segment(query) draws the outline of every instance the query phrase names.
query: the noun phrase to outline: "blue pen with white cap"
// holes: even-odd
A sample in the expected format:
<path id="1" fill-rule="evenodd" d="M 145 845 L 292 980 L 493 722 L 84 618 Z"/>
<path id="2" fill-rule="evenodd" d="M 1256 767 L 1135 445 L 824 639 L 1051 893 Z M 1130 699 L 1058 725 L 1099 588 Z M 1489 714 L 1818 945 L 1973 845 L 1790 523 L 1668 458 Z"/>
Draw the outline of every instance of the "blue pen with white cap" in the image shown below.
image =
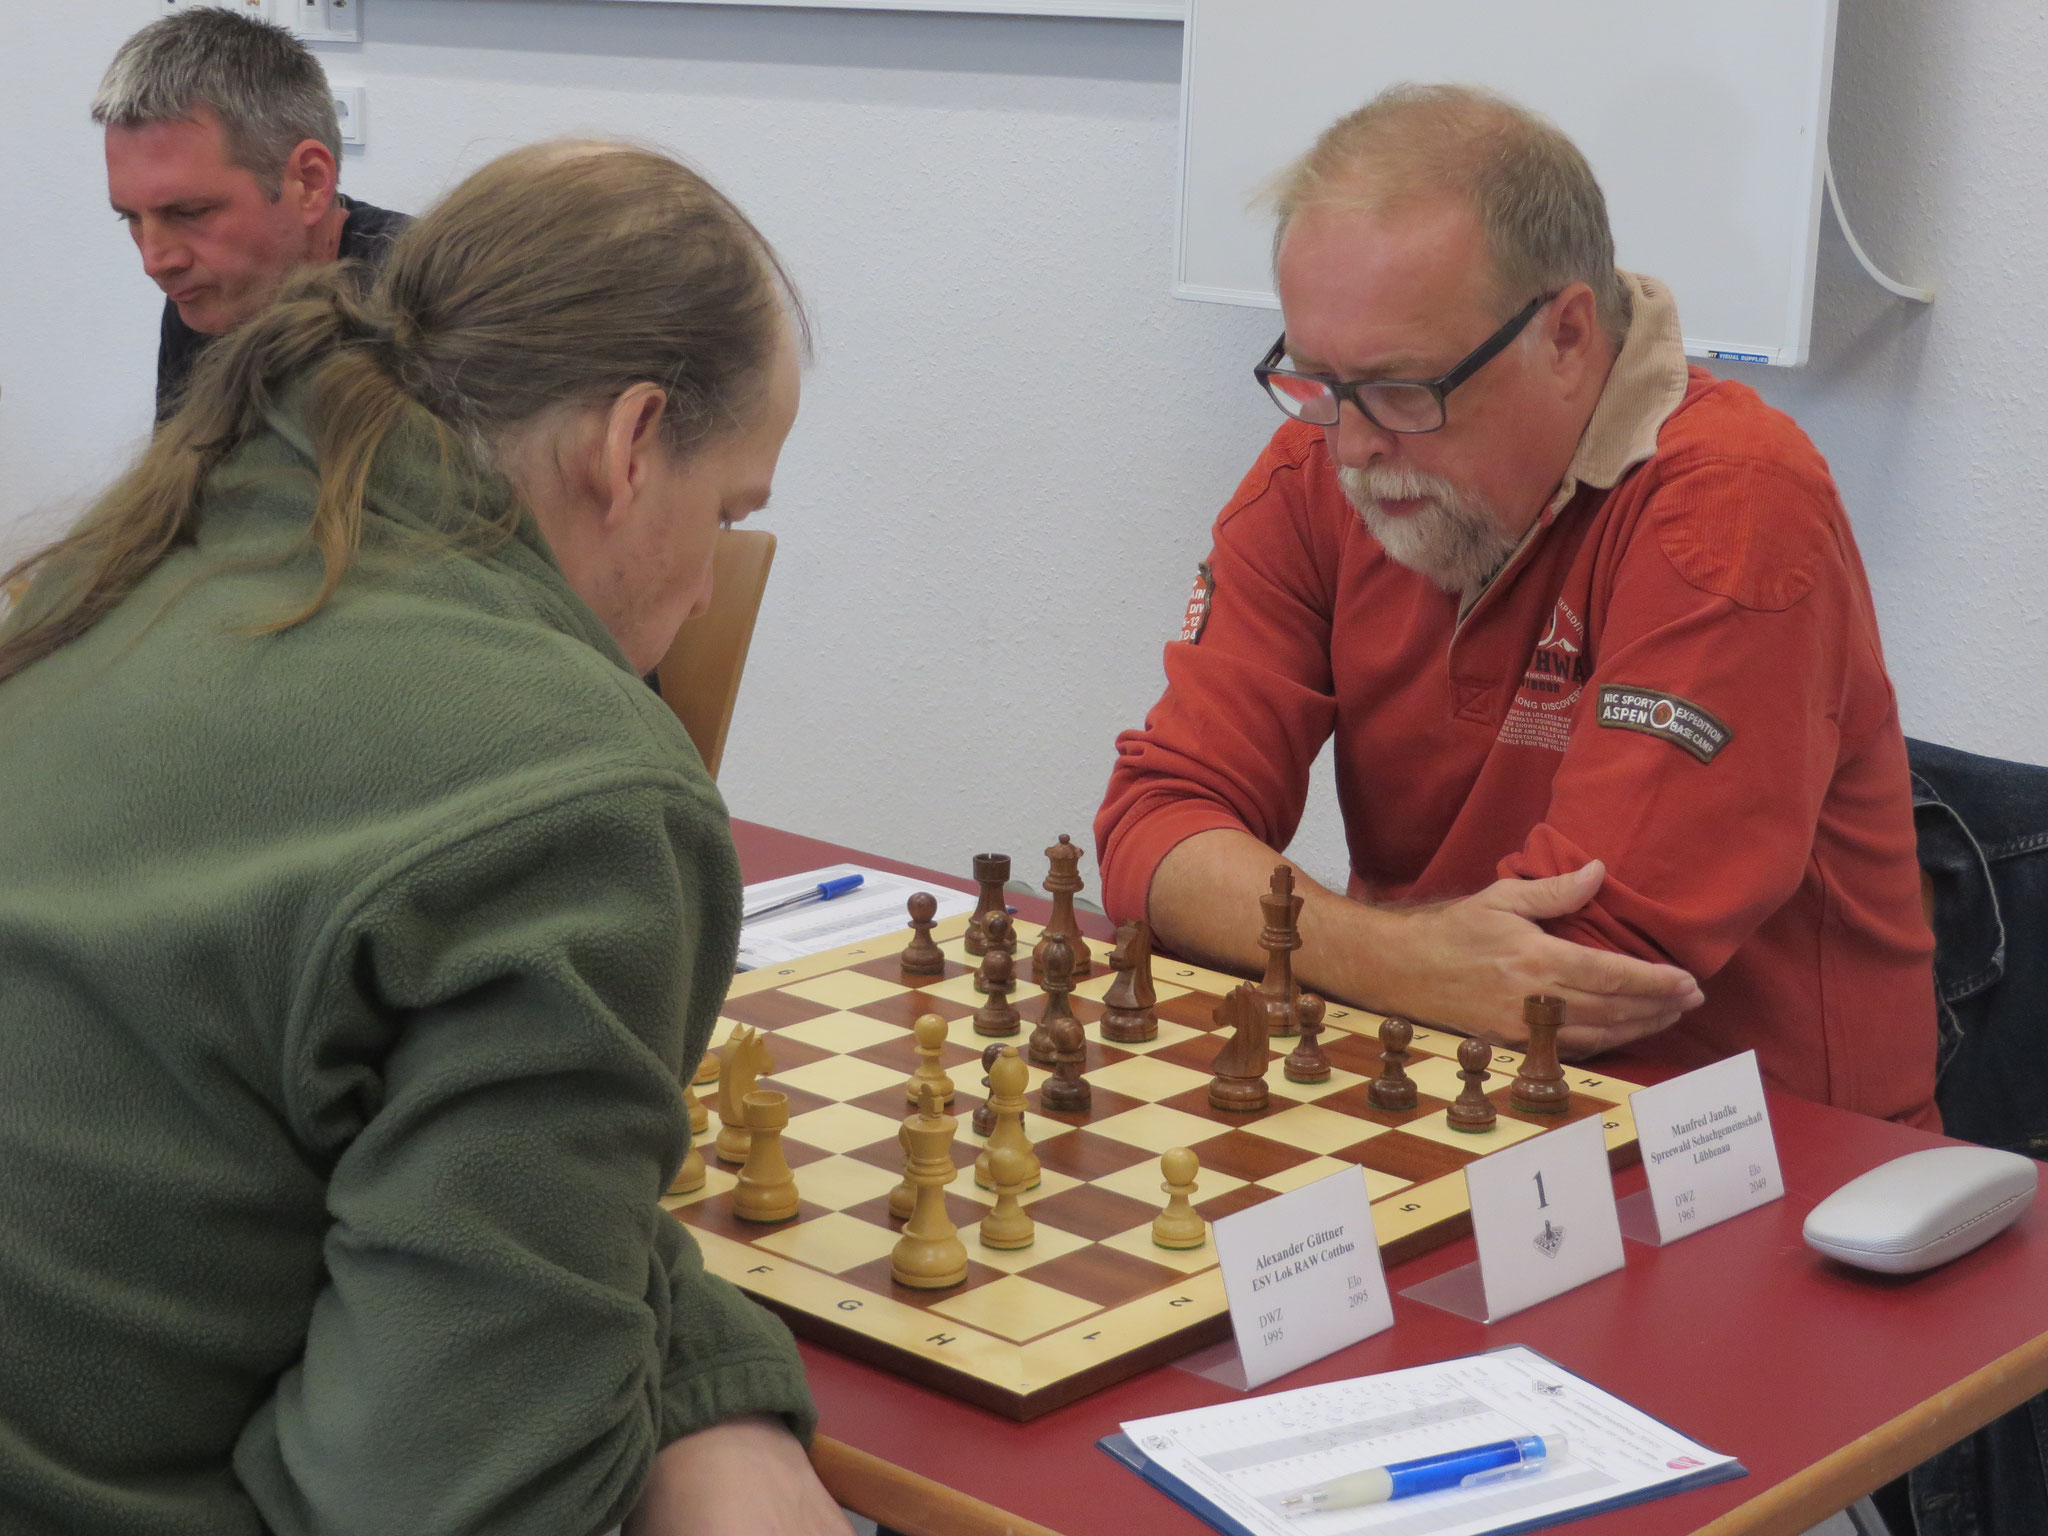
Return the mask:
<path id="1" fill-rule="evenodd" d="M 1280 1507 L 1295 1515 L 1374 1504 L 1431 1492 L 1479 1486 L 1509 1477 L 1532 1474 L 1563 1452 L 1564 1437 L 1532 1435 L 1395 1463 L 1349 1475 L 1280 1499 Z"/>
<path id="2" fill-rule="evenodd" d="M 820 883 L 813 888 L 743 912 L 743 924 L 782 910 L 813 902 L 828 901 L 859 888 L 863 883 L 863 876 L 856 873 L 834 878 Z"/>

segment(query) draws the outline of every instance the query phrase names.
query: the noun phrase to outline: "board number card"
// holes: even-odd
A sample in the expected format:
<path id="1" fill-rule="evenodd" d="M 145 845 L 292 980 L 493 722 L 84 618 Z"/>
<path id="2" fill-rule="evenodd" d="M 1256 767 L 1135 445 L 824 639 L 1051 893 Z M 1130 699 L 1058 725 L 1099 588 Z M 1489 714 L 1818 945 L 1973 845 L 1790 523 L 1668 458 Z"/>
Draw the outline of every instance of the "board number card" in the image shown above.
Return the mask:
<path id="1" fill-rule="evenodd" d="M 1467 1164 L 1465 1172 L 1488 1321 L 1495 1321 L 1624 1266 L 1624 1252 L 1601 1122 L 1592 1117 Z"/>
<path id="2" fill-rule="evenodd" d="M 1661 1243 L 1668 1243 L 1783 1196 L 1784 1187 L 1756 1055 L 1753 1050 L 1634 1093 L 1631 1100 Z"/>
<path id="3" fill-rule="evenodd" d="M 1393 1318 L 1362 1168 L 1352 1167 L 1214 1222 L 1212 1230 L 1247 1386 L 1254 1387 L 1391 1326 Z"/>

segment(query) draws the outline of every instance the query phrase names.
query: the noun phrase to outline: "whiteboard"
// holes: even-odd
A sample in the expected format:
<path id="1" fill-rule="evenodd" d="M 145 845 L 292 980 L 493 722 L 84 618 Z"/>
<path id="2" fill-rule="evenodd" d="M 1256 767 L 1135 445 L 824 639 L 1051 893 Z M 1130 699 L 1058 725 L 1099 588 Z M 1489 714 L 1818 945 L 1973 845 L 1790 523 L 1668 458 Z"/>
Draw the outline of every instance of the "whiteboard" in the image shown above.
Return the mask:
<path id="1" fill-rule="evenodd" d="M 1552 118 L 1585 152 L 1606 194 L 1620 266 L 1659 277 L 1674 291 L 1689 353 L 1787 365 L 1804 363 L 1808 351 L 1835 38 L 1836 0 L 1555 0 L 1192 0 L 1184 40 L 1182 147 L 1174 292 L 1184 298 L 1277 308 L 1270 267 L 1273 220 L 1259 192 L 1330 123 L 1396 81 L 1453 82 L 1487 85 Z"/>
<path id="2" fill-rule="evenodd" d="M 678 3 L 818 9 L 843 9 L 940 12 L 974 14 L 1006 14 L 1183 22 L 1189 0 L 650 0 L 650 3 Z"/>

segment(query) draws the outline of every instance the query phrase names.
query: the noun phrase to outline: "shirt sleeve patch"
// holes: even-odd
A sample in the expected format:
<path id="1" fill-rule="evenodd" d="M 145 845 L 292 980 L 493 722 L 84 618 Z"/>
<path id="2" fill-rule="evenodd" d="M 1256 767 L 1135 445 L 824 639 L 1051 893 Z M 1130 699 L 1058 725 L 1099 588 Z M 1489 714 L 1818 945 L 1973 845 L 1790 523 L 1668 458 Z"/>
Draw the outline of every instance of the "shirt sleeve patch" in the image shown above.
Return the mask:
<path id="1" fill-rule="evenodd" d="M 1198 572 L 1185 610 L 1182 629 L 1178 639 L 1191 644 L 1198 642 L 1206 626 L 1213 598 L 1215 584 L 1212 570 L 1209 562 L 1202 562 L 1198 567 Z"/>
<path id="2" fill-rule="evenodd" d="M 1601 686 L 1598 694 L 1597 725 L 1632 731 L 1669 740 L 1703 763 L 1710 763 L 1732 738 L 1732 729 L 1709 712 L 1681 698 L 1653 690 L 1613 684 Z"/>

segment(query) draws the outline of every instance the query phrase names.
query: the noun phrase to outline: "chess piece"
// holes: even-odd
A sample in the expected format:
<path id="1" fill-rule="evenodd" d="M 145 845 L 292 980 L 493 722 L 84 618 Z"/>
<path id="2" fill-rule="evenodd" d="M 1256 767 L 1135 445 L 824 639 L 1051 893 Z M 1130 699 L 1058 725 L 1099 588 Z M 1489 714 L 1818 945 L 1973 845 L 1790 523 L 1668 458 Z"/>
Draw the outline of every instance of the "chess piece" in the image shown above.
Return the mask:
<path id="1" fill-rule="evenodd" d="M 702 1101 L 695 1092 L 693 1083 L 687 1082 L 681 1087 L 687 1111 L 690 1132 L 693 1137 L 702 1133 L 708 1128 L 708 1110 Z"/>
<path id="2" fill-rule="evenodd" d="M 1208 1100 L 1213 1108 L 1235 1112 L 1255 1112 L 1268 1107 L 1268 1087 L 1264 1077 L 1268 1062 L 1267 1013 L 1258 986 L 1245 982 L 1230 992 L 1212 1016 L 1217 1025 L 1232 1032 L 1214 1058 Z"/>
<path id="3" fill-rule="evenodd" d="M 1527 1113 L 1562 1114 L 1568 1109 L 1569 1093 L 1557 1055 L 1556 1035 L 1564 1022 L 1564 1000 L 1554 997 L 1537 995 L 1524 998 L 1524 1020 L 1528 1033 L 1523 1063 L 1510 1088 L 1510 1106 Z"/>
<path id="4" fill-rule="evenodd" d="M 1050 863 L 1050 873 L 1041 887 L 1053 896 L 1052 910 L 1045 932 L 1033 950 L 1031 979 L 1042 984 L 1047 970 L 1045 956 L 1052 938 L 1064 936 L 1069 947 L 1069 974 L 1075 980 L 1085 980 L 1089 975 L 1091 952 L 1081 936 L 1073 905 L 1073 898 L 1084 886 L 1078 872 L 1081 851 L 1064 832 L 1046 853 Z"/>
<path id="5" fill-rule="evenodd" d="M 986 921 L 993 914 L 1002 913 L 1007 916 L 1006 887 L 1010 877 L 1011 863 L 1009 856 L 1000 854 L 976 854 L 972 861 L 974 875 L 979 885 L 978 901 L 969 921 L 963 946 L 966 953 L 979 956 L 987 953 Z"/>
<path id="6" fill-rule="evenodd" d="M 995 1109 L 989 1093 L 991 1081 L 990 1074 L 994 1062 L 1004 1048 L 1000 1041 L 989 1044 L 983 1049 L 981 1057 L 983 1072 L 981 1083 L 984 1093 L 983 1102 L 975 1109 L 971 1124 L 972 1131 L 986 1140 L 993 1132 L 995 1121 Z"/>
<path id="7" fill-rule="evenodd" d="M 913 1104 L 919 1101 L 923 1086 L 930 1085 L 942 1105 L 950 1104 L 955 1096 L 955 1086 L 941 1064 L 948 1033 L 947 1021 L 938 1014 L 924 1014 L 914 1022 L 913 1033 L 919 1063 L 906 1084 L 907 1097 Z"/>
<path id="8" fill-rule="evenodd" d="M 1029 1163 L 1014 1147 L 997 1148 L 991 1157 L 991 1171 L 997 1196 L 994 1207 L 978 1226 L 982 1246 L 1002 1250 L 1015 1250 L 1030 1246 L 1035 1236 L 1035 1221 L 1017 1199 L 1028 1187 Z"/>
<path id="9" fill-rule="evenodd" d="M 692 1192 L 703 1187 L 707 1181 L 707 1170 L 701 1155 L 693 1143 L 687 1149 L 685 1158 L 667 1191 L 669 1195 L 678 1195 Z"/>
<path id="10" fill-rule="evenodd" d="M 958 1175 L 949 1150 L 958 1124 L 953 1117 L 944 1113 L 932 1089 L 926 1085 L 919 1110 L 904 1121 L 904 1136 L 908 1151 L 906 1178 L 916 1193 L 913 1210 L 891 1253 L 891 1276 L 896 1283 L 918 1289 L 942 1289 L 963 1283 L 967 1274 L 967 1252 L 945 1207 L 945 1187 Z"/>
<path id="11" fill-rule="evenodd" d="M 718 1050 L 706 1049 L 691 1080 L 693 1084 L 701 1085 L 717 1081 L 720 1074 L 721 1060 Z"/>
<path id="12" fill-rule="evenodd" d="M 1053 1066 L 1053 1028 L 1060 1020 L 1074 1018 L 1068 998 L 1074 987 L 1070 961 L 1071 950 L 1064 937 L 1055 934 L 1044 950 L 1044 973 L 1041 981 L 1046 999 L 1039 1023 L 1030 1037 L 1027 1046 L 1027 1055 L 1032 1062 L 1048 1067 Z"/>
<path id="13" fill-rule="evenodd" d="M 1014 1147 L 1026 1156 L 1029 1173 L 1026 1188 L 1035 1187 L 1042 1181 L 1039 1161 L 1022 1125 L 1027 1105 L 1028 1068 L 1014 1046 L 1004 1044 L 990 1068 L 990 1103 L 993 1108 L 994 1122 L 987 1145 L 976 1160 L 975 1181 L 981 1188 L 993 1188 L 992 1153 L 1000 1147 Z"/>
<path id="14" fill-rule="evenodd" d="M 1284 1076 L 1290 1081 L 1302 1083 L 1317 1083 L 1329 1080 L 1333 1069 L 1318 1039 L 1323 1028 L 1325 1003 L 1318 995 L 1300 991 L 1297 996 L 1296 1013 L 1299 1030 L 1299 1042 L 1283 1063 Z"/>
<path id="15" fill-rule="evenodd" d="M 904 1178 L 890 1193 L 888 1200 L 889 1214 L 898 1221 L 907 1221 L 914 1209 L 916 1189 L 908 1174 L 910 1147 L 906 1120 L 905 1125 L 899 1126 L 898 1138 L 906 1169 Z"/>
<path id="16" fill-rule="evenodd" d="M 723 1050 L 717 1100 L 721 1128 L 713 1147 L 719 1161 L 737 1165 L 745 1162 L 751 1135 L 745 1123 L 743 1102 L 746 1094 L 753 1091 L 757 1075 L 774 1072 L 774 1064 L 765 1037 L 749 1026 L 736 1027 Z"/>
<path id="17" fill-rule="evenodd" d="M 975 987 L 986 995 L 986 1001 L 975 1011 L 973 1027 L 975 1032 L 985 1036 L 1012 1036 L 1019 1030 L 1021 1015 L 1008 999 L 1014 987 L 1014 961 L 1009 949 L 991 947 L 985 952 L 975 978 Z M 997 914 L 1007 926 L 1008 920 L 1004 914 Z"/>
<path id="18" fill-rule="evenodd" d="M 929 893 L 920 891 L 913 894 L 908 900 L 907 905 L 913 936 L 899 957 L 902 971 L 908 975 L 943 975 L 946 959 L 931 935 L 936 913 L 936 898 Z"/>
<path id="19" fill-rule="evenodd" d="M 1148 1041 L 1157 1037 L 1156 993 L 1151 972 L 1151 938 L 1149 925 L 1141 920 L 1129 920 L 1121 924 L 1108 962 L 1117 975 L 1104 996 L 1105 1012 L 1099 1026 L 1104 1040 L 1124 1043 Z"/>
<path id="20" fill-rule="evenodd" d="M 1199 1170 L 1197 1155 L 1187 1147 L 1169 1149 L 1161 1158 L 1162 1189 L 1169 1197 L 1166 1205 L 1153 1222 L 1152 1239 L 1157 1246 L 1172 1249 L 1189 1249 L 1201 1247 L 1207 1239 L 1206 1222 L 1191 1206 L 1190 1197 L 1196 1191 L 1195 1177 Z"/>
<path id="21" fill-rule="evenodd" d="M 1259 898 L 1264 921 L 1258 942 L 1267 952 L 1266 972 L 1258 987 L 1267 1015 L 1269 1037 L 1290 1037 L 1298 1033 L 1295 1009 L 1297 990 L 1291 971 L 1291 953 L 1301 945 L 1297 921 L 1304 899 L 1293 891 L 1293 868 L 1282 863 L 1274 868 L 1268 893 Z"/>
<path id="22" fill-rule="evenodd" d="M 1485 1095 L 1484 1086 L 1493 1049 L 1485 1040 L 1469 1037 L 1460 1042 L 1456 1054 L 1463 1086 L 1458 1097 L 1447 1110 L 1447 1122 L 1453 1130 L 1475 1133 L 1487 1131 L 1495 1125 L 1497 1117 L 1494 1107 Z"/>
<path id="23" fill-rule="evenodd" d="M 1012 961 L 1011 965 L 1002 973 L 1011 978 L 1012 986 L 1015 978 L 1014 957 L 1017 940 L 1014 921 L 1007 911 L 989 914 L 984 927 L 985 943 L 984 966 L 988 957 L 999 951 Z M 977 969 L 974 986 L 977 991 L 988 992 L 982 969 Z"/>
<path id="24" fill-rule="evenodd" d="M 781 1147 L 781 1134 L 789 1119 L 787 1096 L 772 1090 L 756 1090 L 745 1095 L 743 1112 L 751 1143 L 732 1195 L 732 1214 L 744 1220 L 762 1223 L 785 1221 L 797 1214 L 799 1199 L 795 1178 Z"/>
<path id="25" fill-rule="evenodd" d="M 1390 1112 L 1413 1110 L 1418 1104 L 1418 1091 L 1413 1081 L 1407 1077 L 1405 1068 L 1413 1035 L 1413 1025 L 1397 1017 L 1389 1017 L 1381 1025 L 1378 1033 L 1381 1047 L 1382 1064 L 1380 1073 L 1369 1085 L 1368 1098 L 1373 1107 Z"/>
<path id="26" fill-rule="evenodd" d="M 1055 1074 L 1046 1080 L 1040 1091 L 1041 1109 L 1047 1112 L 1084 1112 L 1089 1109 L 1092 1099 L 1092 1089 L 1083 1075 L 1086 1050 L 1086 1035 L 1077 1018 L 1069 1015 L 1058 1020 L 1051 1031 Z"/>

